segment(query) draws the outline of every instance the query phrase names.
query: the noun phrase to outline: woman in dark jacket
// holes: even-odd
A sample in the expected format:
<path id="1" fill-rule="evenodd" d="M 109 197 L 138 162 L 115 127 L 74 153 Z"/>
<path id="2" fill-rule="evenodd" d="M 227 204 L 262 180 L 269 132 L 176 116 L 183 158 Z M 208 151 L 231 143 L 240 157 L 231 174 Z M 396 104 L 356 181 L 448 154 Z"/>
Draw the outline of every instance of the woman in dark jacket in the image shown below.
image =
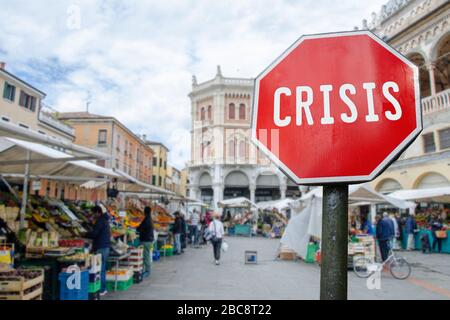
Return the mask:
<path id="1" fill-rule="evenodd" d="M 86 237 L 93 240 L 93 253 L 101 254 L 102 258 L 101 275 L 101 295 L 105 295 L 107 293 L 106 288 L 106 266 L 110 251 L 111 232 L 110 228 L 109 219 L 107 212 L 103 213 L 101 207 L 96 206 L 92 208 L 92 212 L 97 216 L 93 231 L 88 233 Z"/>
<path id="2" fill-rule="evenodd" d="M 152 244 L 154 241 L 154 231 L 150 207 L 146 206 L 144 209 L 144 215 L 145 215 L 144 219 L 138 227 L 137 230 L 139 233 L 139 237 L 140 241 L 143 246 L 144 270 L 143 277 L 146 278 L 150 276 L 151 270 L 151 256 L 150 258 Z"/>
<path id="3" fill-rule="evenodd" d="M 175 219 L 172 231 L 173 232 L 174 240 L 174 254 L 181 254 L 182 249 L 181 246 L 181 236 L 183 232 L 183 224 L 181 216 L 181 215 L 178 211 L 173 215 L 175 215 Z"/>
<path id="4" fill-rule="evenodd" d="M 443 226 L 442 220 L 438 216 L 434 214 L 431 218 L 429 223 L 431 228 L 433 241 L 432 248 L 433 251 L 436 251 L 436 246 L 437 248 L 439 253 L 443 252 L 442 251 L 442 239 L 437 237 L 436 235 L 436 231 L 438 231 L 442 230 Z"/>

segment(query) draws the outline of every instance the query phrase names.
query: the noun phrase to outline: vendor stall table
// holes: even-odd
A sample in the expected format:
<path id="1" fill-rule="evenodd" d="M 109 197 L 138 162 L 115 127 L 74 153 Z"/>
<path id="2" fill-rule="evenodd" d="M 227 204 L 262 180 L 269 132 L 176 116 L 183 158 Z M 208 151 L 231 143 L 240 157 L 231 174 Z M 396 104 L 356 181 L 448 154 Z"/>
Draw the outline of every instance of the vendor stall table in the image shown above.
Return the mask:
<path id="1" fill-rule="evenodd" d="M 108 263 L 111 263 L 115 265 L 115 270 L 119 269 L 120 261 L 122 261 L 129 258 L 130 257 L 130 253 L 128 253 L 118 256 L 110 256 L 108 259 Z M 114 286 L 116 292 L 117 291 L 118 279 L 118 275 L 116 272 L 115 278 L 115 282 Z"/>
<path id="2" fill-rule="evenodd" d="M 433 242 L 433 238 L 432 231 L 427 229 L 426 229 L 421 228 L 420 231 L 415 233 L 414 236 L 414 242 L 415 250 L 421 250 L 422 248 L 422 244 L 420 238 L 421 240 L 422 235 L 427 234 L 429 239 L 430 246 L 432 249 Z M 447 230 L 447 238 L 443 239 L 442 240 L 442 253 L 450 253 L 450 230 Z M 402 244 L 402 248 L 405 249 L 407 248 L 407 242 L 408 236 L 405 230 L 403 230 Z M 433 252 L 437 252 L 437 248 L 436 250 L 433 250 Z"/>

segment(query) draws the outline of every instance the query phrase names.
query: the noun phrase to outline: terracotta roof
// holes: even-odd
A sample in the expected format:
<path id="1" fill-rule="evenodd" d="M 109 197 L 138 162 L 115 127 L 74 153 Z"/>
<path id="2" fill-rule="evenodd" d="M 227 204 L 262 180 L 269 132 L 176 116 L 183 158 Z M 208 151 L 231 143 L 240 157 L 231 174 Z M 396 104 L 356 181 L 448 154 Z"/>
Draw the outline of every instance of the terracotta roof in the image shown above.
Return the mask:
<path id="1" fill-rule="evenodd" d="M 58 114 L 58 118 L 61 119 L 83 119 L 88 118 L 97 119 L 112 118 L 110 117 L 93 114 L 88 112 L 63 112 Z"/>

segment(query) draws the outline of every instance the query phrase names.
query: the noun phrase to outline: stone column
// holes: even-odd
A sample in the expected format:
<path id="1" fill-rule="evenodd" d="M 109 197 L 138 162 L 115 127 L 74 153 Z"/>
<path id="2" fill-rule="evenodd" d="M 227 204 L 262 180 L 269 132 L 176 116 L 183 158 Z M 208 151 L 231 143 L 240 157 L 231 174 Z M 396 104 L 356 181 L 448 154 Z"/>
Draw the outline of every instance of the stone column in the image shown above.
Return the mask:
<path id="1" fill-rule="evenodd" d="M 214 193 L 213 200 L 213 205 L 215 209 L 216 210 L 220 212 L 220 208 L 218 206 L 218 202 L 220 202 L 223 198 L 223 184 L 221 183 L 215 183 L 213 186 L 213 195 Z"/>
<path id="2" fill-rule="evenodd" d="M 429 63 L 427 66 L 427 67 L 429 74 L 430 87 L 431 91 L 431 95 L 433 96 L 436 94 L 435 77 L 434 71 L 436 67 L 434 63 Z"/>
<path id="3" fill-rule="evenodd" d="M 188 186 L 189 190 L 190 194 L 189 193 L 190 198 L 191 198 L 195 199 L 200 200 L 200 195 L 199 191 L 200 191 L 199 187 L 196 185 L 190 185 Z"/>
<path id="4" fill-rule="evenodd" d="M 256 199 L 255 195 L 256 189 L 256 185 L 254 184 L 250 184 L 249 188 L 250 192 L 250 199 L 254 204 Z"/>
<path id="5" fill-rule="evenodd" d="M 286 198 L 287 184 L 283 183 L 280 185 L 280 189 L 281 199 L 285 199 Z"/>

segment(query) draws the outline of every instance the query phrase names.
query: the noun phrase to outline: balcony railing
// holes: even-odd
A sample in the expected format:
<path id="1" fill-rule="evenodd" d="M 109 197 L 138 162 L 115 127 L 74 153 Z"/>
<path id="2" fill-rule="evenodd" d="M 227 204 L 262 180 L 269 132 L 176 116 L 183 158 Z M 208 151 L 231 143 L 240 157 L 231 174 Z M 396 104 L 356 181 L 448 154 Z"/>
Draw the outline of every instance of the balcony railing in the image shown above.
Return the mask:
<path id="1" fill-rule="evenodd" d="M 446 109 L 450 109 L 450 89 L 443 90 L 445 91 L 440 92 L 435 95 L 429 97 L 423 98 L 421 102 L 422 104 L 422 109 L 423 115 L 425 115 L 440 111 Z"/>
<path id="2" fill-rule="evenodd" d="M 72 136 L 76 135 L 75 134 L 75 129 L 70 126 L 69 126 L 54 118 L 50 115 L 44 112 L 40 112 L 39 116 L 39 120 L 44 123 L 53 127 L 63 132 Z"/>

